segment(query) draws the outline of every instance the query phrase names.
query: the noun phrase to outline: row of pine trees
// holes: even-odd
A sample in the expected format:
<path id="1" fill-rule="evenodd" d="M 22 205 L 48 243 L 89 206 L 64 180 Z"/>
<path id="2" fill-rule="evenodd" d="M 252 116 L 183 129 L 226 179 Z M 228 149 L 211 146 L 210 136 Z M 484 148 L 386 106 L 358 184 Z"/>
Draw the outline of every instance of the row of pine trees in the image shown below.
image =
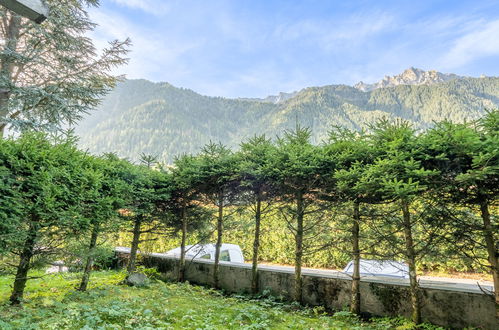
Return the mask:
<path id="1" fill-rule="evenodd" d="M 320 212 L 338 206 L 351 209 L 350 218 L 341 218 L 349 228 L 349 243 L 353 264 L 350 311 L 359 314 L 361 298 L 359 265 L 362 253 L 362 224 L 369 219 L 379 230 L 379 241 L 392 245 L 390 240 L 399 239 L 404 243 L 401 252 L 409 267 L 412 319 L 417 323 L 421 322 L 422 297 L 418 284 L 417 263 L 426 246 L 454 240 L 458 246 L 466 233 L 480 232 L 479 249 L 486 250 L 489 268 L 494 280 L 496 307 L 499 301 L 497 198 L 499 189 L 499 111 L 491 111 L 479 121 L 461 124 L 442 122 L 423 132 L 416 132 L 407 122 L 380 120 L 366 131 L 352 131 L 338 127 L 331 129 L 328 140 L 318 145 L 311 144 L 311 130 L 298 127 L 275 139 L 258 135 L 245 141 L 236 152 L 218 143 L 209 143 L 196 155 L 180 155 L 171 166 L 158 164 L 154 156 L 142 155 L 140 164 L 133 164 L 110 153 L 97 157 L 77 149 L 75 138 L 37 133 L 26 133 L 15 139 L 0 140 L 0 253 L 6 261 L 16 259 L 16 272 L 10 301 L 15 305 L 21 303 L 30 271 L 39 261 L 52 256 L 67 248 L 69 241 L 85 241 L 87 252 L 82 262 L 83 272 L 79 290 L 87 290 L 99 238 L 111 233 L 128 230 L 132 233 L 131 250 L 127 271 L 133 274 L 137 269 L 137 252 L 147 232 L 173 232 L 181 235 L 181 249 L 179 281 L 185 280 L 185 255 L 187 236 L 208 224 L 215 223 L 216 250 L 213 277 L 215 288 L 220 284 L 219 260 L 226 216 L 242 208 L 251 213 L 254 220 L 252 267 L 252 291 L 258 292 L 258 267 L 261 227 L 270 207 L 276 208 L 290 230 L 295 242 L 294 260 L 295 272 L 294 298 L 302 303 L 303 285 L 301 271 L 306 239 L 315 239 L 307 235 L 316 226 L 333 219 L 316 215 Z M 391 216 L 380 216 L 373 212 L 361 212 L 364 207 L 380 210 L 390 204 Z M 429 233 L 427 242 L 417 241 L 415 232 L 423 230 Z M 478 215 L 481 222 L 472 221 L 471 213 Z M 422 217 L 418 213 L 427 213 L 432 216 Z"/>

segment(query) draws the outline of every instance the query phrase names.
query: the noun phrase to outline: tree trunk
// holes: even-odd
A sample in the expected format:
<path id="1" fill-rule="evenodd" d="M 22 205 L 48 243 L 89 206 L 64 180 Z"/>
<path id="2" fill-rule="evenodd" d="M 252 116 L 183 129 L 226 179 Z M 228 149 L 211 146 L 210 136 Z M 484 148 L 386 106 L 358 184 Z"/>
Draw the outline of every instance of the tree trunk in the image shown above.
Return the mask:
<path id="1" fill-rule="evenodd" d="M 133 238 L 131 248 L 130 257 L 127 269 L 127 271 L 129 274 L 135 271 L 136 269 L 136 259 L 138 248 L 140 242 L 141 228 L 142 220 L 142 216 L 136 216 L 134 221 Z"/>
<path id="2" fill-rule="evenodd" d="M 359 315 L 360 313 L 360 257 L 359 238 L 360 226 L 359 228 L 360 220 L 360 203 L 357 201 L 355 201 L 353 207 L 353 213 L 352 236 L 352 241 L 353 269 L 352 279 L 351 296 L 351 301 L 350 312 Z"/>
<path id="3" fill-rule="evenodd" d="M 182 206 L 181 213 L 182 228 L 181 247 L 179 270 L 179 272 L 178 281 L 181 282 L 185 281 L 185 256 L 186 252 L 185 250 L 186 242 L 187 222 L 186 211 L 185 202 Z"/>
<path id="4" fill-rule="evenodd" d="M 302 303 L 302 278 L 301 274 L 303 251 L 303 233 L 304 235 L 303 224 L 304 218 L 303 193 L 299 191 L 296 197 L 297 209 L 297 223 L 295 241 L 295 301 Z"/>
<path id="5" fill-rule="evenodd" d="M 35 241 L 36 242 L 37 231 L 34 226 L 30 224 L 28 235 L 24 243 L 22 251 L 20 255 L 20 261 L 17 270 L 14 282 L 13 287 L 12 293 L 10 297 L 10 301 L 12 305 L 17 305 L 21 303 L 28 278 L 28 272 L 30 268 L 31 259 L 34 254 Z"/>
<path id="6" fill-rule="evenodd" d="M 90 241 L 88 252 L 90 254 L 87 256 L 84 271 L 80 285 L 78 289 L 80 291 L 86 291 L 90 277 L 90 275 L 94 261 L 95 248 L 97 244 L 97 240 L 100 228 L 99 224 L 97 223 L 93 225 Z"/>
<path id="7" fill-rule="evenodd" d="M 3 79 L 3 85 L 9 88 L 4 88 L 0 87 L 0 139 L 2 139 L 7 125 L 7 121 L 15 118 L 9 118 L 8 100 L 9 100 L 11 93 L 11 89 L 8 85 L 12 83 L 12 74 L 14 65 L 9 57 L 2 56 L 0 60 L 0 75 Z M 19 17 L 14 15 L 10 15 L 4 36 L 6 42 L 3 50 L 7 53 L 14 52 L 16 51 L 20 32 L 20 25 L 21 21 Z"/>
<path id="8" fill-rule="evenodd" d="M 223 206 L 224 208 L 223 201 L 223 190 L 220 190 L 218 198 L 218 206 L 217 229 L 217 238 L 215 255 L 214 270 L 213 278 L 214 280 L 214 287 L 218 289 L 219 287 L 219 270 L 220 252 L 222 243 L 223 223 Z"/>
<path id="9" fill-rule="evenodd" d="M 255 230 L 253 246 L 252 267 L 252 279 L 251 290 L 255 295 L 258 291 L 258 254 L 260 243 L 260 234 L 261 212 L 261 206 L 262 194 L 260 190 L 257 191 L 256 198 L 255 221 Z"/>
<path id="10" fill-rule="evenodd" d="M 496 247 L 494 236 L 494 232 L 491 223 L 490 219 L 490 215 L 487 201 L 483 199 L 480 205 L 481 211 L 481 215 L 484 225 L 483 229 L 483 233 L 486 244 L 488 255 L 488 259 L 490 264 L 493 277 L 495 297 L 496 317 L 499 320 L 499 259 L 499 253 Z"/>
<path id="11" fill-rule="evenodd" d="M 417 279 L 416 266 L 416 258 L 412 234 L 412 227 L 410 215 L 409 210 L 409 203 L 403 199 L 402 203 L 403 219 L 403 224 L 405 240 L 406 252 L 406 262 L 409 267 L 410 291 L 411 297 L 412 313 L 411 317 L 413 322 L 417 324 L 421 324 L 421 307 L 419 291 L 419 287 Z"/>

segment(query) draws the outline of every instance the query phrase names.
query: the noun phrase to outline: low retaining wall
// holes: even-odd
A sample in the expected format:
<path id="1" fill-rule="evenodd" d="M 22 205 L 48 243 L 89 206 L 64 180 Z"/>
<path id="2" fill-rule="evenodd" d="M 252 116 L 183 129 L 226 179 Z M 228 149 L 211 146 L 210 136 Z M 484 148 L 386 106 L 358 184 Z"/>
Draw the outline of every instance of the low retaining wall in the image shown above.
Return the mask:
<path id="1" fill-rule="evenodd" d="M 495 304 L 493 298 L 489 295 L 471 290 L 453 290 L 422 287 L 422 317 L 424 321 L 443 326 L 456 328 L 473 327 L 488 329 L 499 329 L 499 325 L 495 317 Z M 394 279 L 379 280 L 363 278 L 360 283 L 361 297 L 361 312 L 379 316 L 395 316 L 399 315 L 410 317 L 411 309 L 409 287 L 405 281 Z M 323 306 L 330 310 L 342 310 L 348 307 L 350 301 L 351 281 L 347 276 L 339 274 L 330 275 L 323 271 L 304 270 L 303 275 L 303 299 L 305 304 L 316 306 Z M 260 292 L 267 292 L 274 296 L 292 301 L 294 288 L 294 275 L 292 267 L 262 266 L 259 269 L 259 284 Z M 220 287 L 228 292 L 237 293 L 249 293 L 251 289 L 251 265 L 247 264 L 220 262 Z M 192 283 L 213 286 L 213 261 L 200 259 L 186 262 L 186 280 Z M 154 267 L 168 279 L 177 280 L 179 262 L 178 258 L 153 253 L 142 256 L 142 263 L 148 267 Z M 126 258 L 127 252 L 117 252 L 121 259 Z"/>

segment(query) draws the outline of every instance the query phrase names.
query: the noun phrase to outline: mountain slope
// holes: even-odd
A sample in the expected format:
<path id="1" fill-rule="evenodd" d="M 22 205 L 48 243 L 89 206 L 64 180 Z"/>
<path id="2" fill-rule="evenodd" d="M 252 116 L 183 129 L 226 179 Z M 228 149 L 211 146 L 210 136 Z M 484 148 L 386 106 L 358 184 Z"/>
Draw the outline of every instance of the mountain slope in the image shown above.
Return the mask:
<path id="1" fill-rule="evenodd" d="M 375 89 L 389 87 L 393 87 L 401 85 L 420 85 L 427 84 L 427 85 L 449 81 L 449 80 L 463 78 L 454 74 L 447 74 L 438 72 L 433 70 L 427 71 L 411 67 L 412 68 L 407 69 L 401 74 L 393 76 L 386 76 L 378 82 L 373 84 L 367 84 L 362 81 L 355 85 L 354 87 L 362 91 L 371 91 Z"/>
<path id="2" fill-rule="evenodd" d="M 81 138 L 80 145 L 95 153 L 115 151 L 121 156 L 136 160 L 141 153 L 157 155 L 161 160 L 170 162 L 177 154 L 198 152 L 203 145 L 211 140 L 218 141 L 236 148 L 240 141 L 255 134 L 266 134 L 272 138 L 286 129 L 292 129 L 298 124 L 312 128 L 314 142 L 319 143 L 334 124 L 355 129 L 363 128 L 381 117 L 398 118 L 410 121 L 418 128 L 426 128 L 436 121 L 447 119 L 454 121 L 470 120 L 479 117 L 486 109 L 499 108 L 499 78 L 473 78 L 456 76 L 444 82 L 402 84 L 392 87 L 375 88 L 365 92 L 355 87 L 340 85 L 307 88 L 292 94 L 288 99 L 231 99 L 203 96 L 190 90 L 177 88 L 167 83 L 154 83 L 144 80 L 129 80 L 119 84 L 115 90 L 109 94 L 97 110 L 81 122 L 76 131 Z"/>

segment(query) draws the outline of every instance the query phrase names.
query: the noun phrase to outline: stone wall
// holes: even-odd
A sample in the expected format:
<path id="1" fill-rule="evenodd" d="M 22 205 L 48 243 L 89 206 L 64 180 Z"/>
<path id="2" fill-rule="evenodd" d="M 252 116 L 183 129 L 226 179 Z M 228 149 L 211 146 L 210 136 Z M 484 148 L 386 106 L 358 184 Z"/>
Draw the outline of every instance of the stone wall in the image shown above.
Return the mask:
<path id="1" fill-rule="evenodd" d="M 467 292 L 467 290 L 456 290 L 429 288 L 422 288 L 423 305 L 422 310 L 422 316 L 424 321 L 443 326 L 456 328 L 473 327 L 488 329 L 499 329 L 499 325 L 495 317 L 495 306 L 493 297 L 480 292 Z M 390 279 L 384 281 L 363 279 L 360 286 L 361 294 L 361 309 L 363 313 L 380 316 L 395 316 L 400 315 L 409 317 L 411 309 L 409 289 L 404 280 Z M 313 306 L 323 306 L 329 310 L 343 310 L 349 306 L 351 281 L 347 276 L 329 275 L 325 271 L 303 270 L 303 295 L 304 303 Z M 261 292 L 265 291 L 274 296 L 288 300 L 292 300 L 294 288 L 294 276 L 292 267 L 263 266 L 259 268 L 259 287 Z M 239 293 L 249 293 L 251 288 L 251 265 L 220 262 L 220 287 L 228 292 Z M 186 280 L 196 284 L 212 286 L 213 261 L 201 259 L 187 261 L 186 274 Z M 168 279 L 173 280 L 177 279 L 179 260 L 173 257 L 155 253 L 142 256 L 142 263 L 148 267 L 154 267 Z M 121 258 L 126 258 L 126 253 L 121 253 Z"/>

